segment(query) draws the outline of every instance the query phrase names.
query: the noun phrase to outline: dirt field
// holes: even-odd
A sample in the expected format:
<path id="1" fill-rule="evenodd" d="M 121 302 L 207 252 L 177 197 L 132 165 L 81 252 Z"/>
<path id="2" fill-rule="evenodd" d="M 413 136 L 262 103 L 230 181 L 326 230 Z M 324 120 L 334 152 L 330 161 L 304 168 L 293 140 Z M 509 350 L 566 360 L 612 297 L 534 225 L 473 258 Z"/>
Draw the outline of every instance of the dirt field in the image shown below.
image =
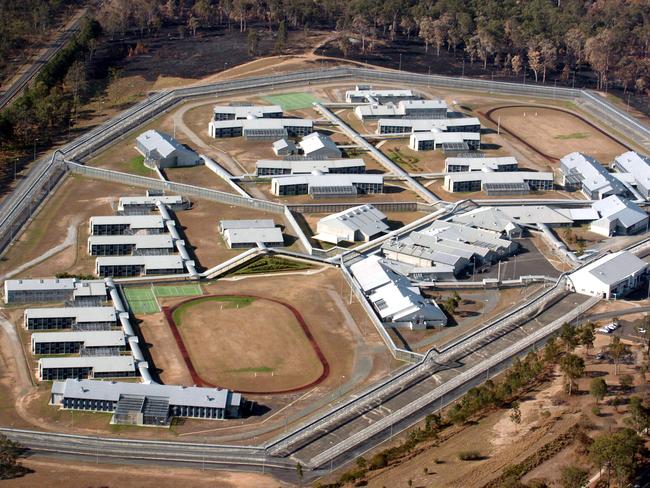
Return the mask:
<path id="1" fill-rule="evenodd" d="M 316 353 L 291 310 L 281 304 L 261 298 L 254 298 L 250 302 L 235 295 L 231 301 L 228 297 L 205 297 L 186 302 L 172 314 L 197 373 L 204 382 L 238 391 L 247 392 L 268 392 L 288 390 L 301 387 L 317 380 L 324 371 Z"/>

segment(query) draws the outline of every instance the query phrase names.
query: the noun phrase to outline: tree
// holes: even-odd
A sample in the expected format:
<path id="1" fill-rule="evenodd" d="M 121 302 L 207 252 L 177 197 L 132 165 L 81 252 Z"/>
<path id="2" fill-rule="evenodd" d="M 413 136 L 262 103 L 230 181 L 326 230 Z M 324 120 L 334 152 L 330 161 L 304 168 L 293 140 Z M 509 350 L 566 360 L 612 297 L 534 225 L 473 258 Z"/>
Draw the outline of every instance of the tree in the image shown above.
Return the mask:
<path id="1" fill-rule="evenodd" d="M 569 353 L 562 358 L 560 362 L 560 367 L 567 381 L 569 395 L 572 394 L 574 380 L 580 378 L 584 373 L 584 360 L 576 355 Z"/>
<path id="2" fill-rule="evenodd" d="M 625 345 L 621 342 L 620 337 L 614 336 L 611 342 L 608 346 L 608 353 L 612 358 L 614 362 L 615 368 L 615 375 L 618 375 L 618 368 L 620 360 L 626 350 Z"/>
<path id="3" fill-rule="evenodd" d="M 623 390 L 628 391 L 633 387 L 634 380 L 632 376 L 628 374 L 627 374 L 620 376 L 619 381 L 620 386 Z"/>
<path id="4" fill-rule="evenodd" d="M 450 15 L 446 14 L 433 22 L 433 39 L 436 46 L 437 56 L 441 55 L 440 54 L 440 48 L 444 45 L 447 40 L 447 35 L 449 28 L 449 16 Z"/>
<path id="5" fill-rule="evenodd" d="M 578 332 L 576 328 L 572 326 L 568 323 L 564 323 L 560 331 L 560 338 L 567 352 L 570 352 L 574 350 L 578 344 Z"/>
<path id="6" fill-rule="evenodd" d="M 188 29 L 191 33 L 192 37 L 196 37 L 196 30 L 197 30 L 199 26 L 199 22 L 197 18 L 192 15 L 191 15 L 188 20 L 187 25 Z"/>
<path id="7" fill-rule="evenodd" d="M 595 438 L 589 449 L 589 455 L 592 461 L 601 469 L 606 468 L 608 480 L 608 486 L 611 476 L 611 472 L 613 469 L 619 486 L 621 486 L 628 480 L 629 480 L 635 471 L 636 463 L 636 457 L 640 450 L 643 444 L 642 440 L 634 430 L 628 428 L 609 434 L 603 434 Z"/>
<path id="8" fill-rule="evenodd" d="M 545 83 L 547 70 L 555 70 L 557 63 L 557 50 L 555 46 L 547 39 L 545 39 L 540 42 L 539 47 L 540 55 L 541 53 L 543 72 L 543 83 Z"/>
<path id="9" fill-rule="evenodd" d="M 431 17 L 426 17 L 421 19 L 419 23 L 419 37 L 424 41 L 425 45 L 425 52 L 428 52 L 429 45 L 435 43 L 435 22 Z M 438 54 L 439 56 L 439 49 Z"/>
<path id="10" fill-rule="evenodd" d="M 509 415 L 509 419 L 518 427 L 521 423 L 522 419 L 522 416 L 519 402 L 513 402 L 511 405 L 511 410 Z"/>
<path id="11" fill-rule="evenodd" d="M 345 33 L 339 37 L 338 40 L 338 46 L 343 55 L 344 58 L 347 58 L 349 54 L 351 49 L 351 45 L 350 40 L 347 34 Z"/>
<path id="12" fill-rule="evenodd" d="M 589 391 L 591 395 L 595 398 L 597 405 L 606 396 L 608 389 L 606 382 L 603 378 L 593 378 L 590 383 L 590 387 Z"/>
<path id="13" fill-rule="evenodd" d="M 296 465 L 296 473 L 302 485 L 303 475 L 304 477 L 303 468 L 300 462 L 299 461 Z"/>
<path id="14" fill-rule="evenodd" d="M 584 346 L 588 354 L 593 345 L 595 339 L 594 330 L 594 324 L 591 322 L 589 322 L 583 326 L 580 331 L 579 336 L 579 343 Z"/>
<path id="15" fill-rule="evenodd" d="M 561 470 L 561 479 L 563 488 L 581 488 L 587 484 L 588 478 L 588 473 L 586 470 L 573 466 L 564 466 Z"/>
<path id="16" fill-rule="evenodd" d="M 522 72 L 524 65 L 521 55 L 517 54 L 512 57 L 511 61 L 511 65 L 513 73 L 517 75 Z"/>
<path id="17" fill-rule="evenodd" d="M 275 52 L 278 54 L 283 54 L 286 44 L 288 35 L 287 32 L 286 24 L 284 20 L 282 20 L 279 25 L 278 30 L 276 35 L 275 48 Z"/>
<path id="18" fill-rule="evenodd" d="M 248 53 L 252 56 L 256 56 L 259 46 L 259 35 L 256 29 L 249 29 L 247 37 Z"/>
<path id="19" fill-rule="evenodd" d="M 9 440 L 5 435 L 0 434 L 0 480 L 7 480 L 19 477 L 29 472 L 29 470 L 17 462 L 22 449 L 19 443 Z"/>
<path id="20" fill-rule="evenodd" d="M 555 363 L 560 355 L 560 350 L 558 344 L 557 337 L 551 337 L 547 343 L 544 348 L 544 360 L 549 363 Z"/>
<path id="21" fill-rule="evenodd" d="M 650 427 L 650 407 L 649 407 L 643 403 L 642 399 L 636 396 L 631 396 L 628 410 L 629 416 L 624 419 L 625 422 L 633 428 L 636 432 L 641 433 L 647 431 Z"/>
<path id="22" fill-rule="evenodd" d="M 538 74 L 543 68 L 542 54 L 539 49 L 535 46 L 528 49 L 528 63 L 530 68 L 533 72 L 535 77 L 535 82 L 538 83 Z"/>

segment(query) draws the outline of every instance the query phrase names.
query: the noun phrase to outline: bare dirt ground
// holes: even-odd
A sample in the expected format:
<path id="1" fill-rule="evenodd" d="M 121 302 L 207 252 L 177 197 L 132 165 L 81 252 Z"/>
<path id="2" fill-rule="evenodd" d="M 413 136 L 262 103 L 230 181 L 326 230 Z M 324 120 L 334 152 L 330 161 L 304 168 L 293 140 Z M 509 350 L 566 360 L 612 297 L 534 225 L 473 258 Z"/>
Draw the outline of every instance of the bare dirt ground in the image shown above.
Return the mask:
<path id="1" fill-rule="evenodd" d="M 242 306 L 226 301 L 210 301 L 202 298 L 200 302 L 188 303 L 188 309 L 176 311 L 174 315 L 183 340 L 189 352 L 191 360 L 201 378 L 207 382 L 237 391 L 281 391 L 300 387 L 318 379 L 323 371 L 322 366 L 314 350 L 291 311 L 280 304 L 256 297 L 253 302 Z"/>
<path id="2" fill-rule="evenodd" d="M 225 181 L 205 165 L 181 168 L 169 168 L 164 170 L 164 173 L 170 181 L 208 188 L 228 193 L 236 194 L 234 189 Z"/>
<path id="3" fill-rule="evenodd" d="M 8 251 L 0 264 L 0 275 L 5 273 L 30 260 L 40 256 L 64 240 L 71 224 L 77 227 L 77 243 L 32 267 L 18 274 L 19 278 L 51 276 L 57 273 L 62 272 L 90 274 L 94 272 L 94 258 L 88 255 L 86 248 L 88 233 L 88 219 L 95 215 L 113 215 L 119 196 L 144 195 L 144 189 L 117 184 L 99 180 L 94 180 L 75 175 L 69 175 L 45 207 L 30 224 L 20 238 Z"/>
<path id="4" fill-rule="evenodd" d="M 106 487 L 110 486 L 154 488 L 174 488 L 179 486 L 233 488 L 272 488 L 289 486 L 268 475 L 195 469 L 114 465 L 110 464 L 78 463 L 43 457 L 21 460 L 22 464 L 35 472 L 18 479 L 3 481 L 3 487 L 16 488 L 31 488 L 37 486 L 55 486 L 63 488 L 72 488 L 80 486 Z"/>

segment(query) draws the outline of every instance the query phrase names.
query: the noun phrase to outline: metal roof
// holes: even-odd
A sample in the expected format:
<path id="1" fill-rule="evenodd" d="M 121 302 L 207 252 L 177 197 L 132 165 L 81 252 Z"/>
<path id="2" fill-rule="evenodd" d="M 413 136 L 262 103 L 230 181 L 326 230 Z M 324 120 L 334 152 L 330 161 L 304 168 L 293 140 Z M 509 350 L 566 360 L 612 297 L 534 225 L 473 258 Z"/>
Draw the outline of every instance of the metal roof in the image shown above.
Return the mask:
<path id="1" fill-rule="evenodd" d="M 650 157 L 638 154 L 637 152 L 629 151 L 616 157 L 615 162 L 617 169 L 621 169 L 633 175 L 637 183 L 643 185 L 646 189 L 650 188 Z"/>
<path id="2" fill-rule="evenodd" d="M 183 196 L 171 195 L 169 196 L 137 196 L 119 197 L 118 211 L 122 211 L 125 206 L 134 205 L 148 205 L 153 206 L 159 201 L 167 205 L 183 204 Z"/>
<path id="3" fill-rule="evenodd" d="M 412 144 L 416 141 L 435 141 L 436 144 L 451 143 L 461 143 L 469 140 L 480 141 L 480 132 L 417 132 L 410 135 L 410 143 Z"/>
<path id="4" fill-rule="evenodd" d="M 603 167 L 600 163 L 593 158 L 578 152 L 574 152 L 564 156 L 561 160 L 561 167 L 566 176 L 573 175 L 579 178 L 583 187 L 587 188 L 591 192 L 625 194 L 627 190 L 623 184 Z M 564 172 L 565 167 L 568 174 Z"/>
<path id="5" fill-rule="evenodd" d="M 24 279 L 6 280 L 4 285 L 5 287 L 5 292 L 10 291 L 27 291 L 50 290 L 73 290 L 75 287 L 76 279 L 72 278 L 52 278 L 50 279 Z"/>
<path id="6" fill-rule="evenodd" d="M 43 358 L 39 359 L 39 369 L 53 369 L 68 368 L 91 367 L 94 373 L 108 373 L 135 372 L 135 362 L 133 356 L 129 355 L 120 355 L 118 356 L 84 356 L 51 358 Z"/>
<path id="7" fill-rule="evenodd" d="M 564 215 L 558 211 L 546 206 L 541 205 L 537 206 L 524 205 L 518 206 L 500 206 L 501 210 L 515 220 L 519 224 L 524 224 L 535 225 L 540 223 L 547 224 L 572 224 L 572 219 Z"/>
<path id="8" fill-rule="evenodd" d="M 383 183 L 383 176 L 378 174 L 326 174 L 324 175 L 312 175 L 282 176 L 273 178 L 277 185 L 289 185 L 306 184 L 310 186 L 318 186 L 322 187 L 331 186 L 349 186 L 355 183 L 379 184 Z"/>
<path id="9" fill-rule="evenodd" d="M 514 183 L 521 183 L 529 181 L 548 181 L 552 182 L 554 177 L 552 172 L 511 171 L 507 172 L 495 172 L 473 171 L 465 172 L 450 172 L 445 175 L 445 187 L 449 186 L 447 182 L 453 183 L 454 182 L 479 181 L 483 184 Z"/>
<path id="10" fill-rule="evenodd" d="M 597 201 L 592 204 L 592 208 L 598 212 L 601 218 L 604 218 L 611 222 L 617 220 L 625 227 L 631 227 L 648 218 L 648 214 L 635 203 L 616 195 L 612 195 L 604 199 Z"/>
<path id="11" fill-rule="evenodd" d="M 307 174 L 315 171 L 328 172 L 331 168 L 338 168 L 363 167 L 365 171 L 365 162 L 361 159 L 326 159 L 324 160 L 258 160 L 256 163 L 256 168 L 289 169 L 292 174 Z"/>
<path id="12" fill-rule="evenodd" d="M 179 255 L 160 255 L 156 256 L 140 255 L 138 256 L 101 256 L 96 259 L 96 266 L 109 266 L 132 265 L 143 265 L 147 269 L 183 269 L 183 258 Z"/>
<path id="13" fill-rule="evenodd" d="M 224 232 L 224 236 L 231 245 L 236 244 L 249 244 L 253 245 L 257 243 L 282 243 L 284 239 L 280 228 L 276 227 L 267 228 L 246 228 L 228 229 Z"/>
<path id="14" fill-rule="evenodd" d="M 518 227 L 518 224 L 508 215 L 499 208 L 491 207 L 480 207 L 462 214 L 454 215 L 451 220 L 458 223 L 468 225 L 479 228 L 500 232 L 506 232 Z"/>
<path id="15" fill-rule="evenodd" d="M 147 152 L 147 156 L 151 157 L 150 154 L 153 153 L 163 158 L 166 158 L 178 150 L 185 152 L 190 151 L 168 134 L 151 129 L 139 135 L 136 139 L 137 142 L 145 148 Z"/>
<path id="16" fill-rule="evenodd" d="M 133 229 L 162 228 L 164 227 L 163 218 L 159 215 L 112 215 L 110 216 L 94 216 L 90 218 L 90 226 L 97 225 L 117 225 L 124 224 L 128 225 Z"/>
<path id="17" fill-rule="evenodd" d="M 75 282 L 75 288 L 73 294 L 75 298 L 84 296 L 99 297 L 106 297 L 107 293 L 106 285 L 104 281 L 91 281 Z"/>
<path id="18" fill-rule="evenodd" d="M 379 119 L 378 124 L 378 132 L 383 126 L 396 127 L 402 127 L 404 133 L 411 132 L 423 132 L 430 131 L 435 128 L 445 131 L 450 127 L 481 126 L 478 118 L 462 117 L 460 118 L 428 119 L 415 119 L 397 118 Z"/>
<path id="19" fill-rule="evenodd" d="M 230 229 L 236 229 L 271 228 L 275 228 L 275 222 L 271 219 L 255 219 L 253 220 L 221 220 L 219 223 L 220 229 L 223 231 Z"/>
<path id="20" fill-rule="evenodd" d="M 54 382 L 53 387 L 53 393 L 56 387 L 56 392 L 62 394 L 64 398 L 87 399 L 117 402 L 122 395 L 137 395 L 163 397 L 168 398 L 171 406 L 183 406 L 221 408 L 225 408 L 229 406 L 239 406 L 243 400 L 239 393 L 233 393 L 229 390 L 214 388 L 188 387 L 173 385 L 148 384 L 138 383 L 89 380 L 76 380 L 70 379 L 63 382 Z"/>
<path id="21" fill-rule="evenodd" d="M 627 251 L 620 251 L 608 255 L 601 258 L 571 274 L 571 279 L 594 279 L 606 285 L 615 285 L 631 277 L 643 273 L 649 264 L 632 253 Z"/>
<path id="22" fill-rule="evenodd" d="M 263 106 L 257 105 L 215 105 L 213 108 L 213 113 L 218 114 L 224 114 L 233 115 L 237 119 L 245 119 L 249 116 L 262 117 L 267 114 L 282 114 L 283 112 L 282 107 L 278 105 Z"/>
<path id="23" fill-rule="evenodd" d="M 112 307 L 64 307 L 52 308 L 48 307 L 46 308 L 29 308 L 24 311 L 24 316 L 26 319 L 41 318 L 49 318 L 74 317 L 77 322 L 116 322 L 116 310 Z"/>
<path id="24" fill-rule="evenodd" d="M 518 166 L 518 161 L 513 157 L 481 157 L 477 158 L 467 157 L 450 157 L 445 159 L 445 171 L 448 171 L 448 167 L 452 165 L 461 166 L 467 166 L 469 171 L 481 171 L 487 168 L 498 172 L 499 166 Z"/>
<path id="25" fill-rule="evenodd" d="M 125 336 L 123 331 L 112 331 L 82 331 L 60 332 L 42 332 L 32 333 L 31 338 L 32 344 L 43 343 L 52 343 L 79 342 L 83 343 L 85 347 L 118 347 L 125 346 L 126 342 Z"/>
<path id="26" fill-rule="evenodd" d="M 333 142 L 331 138 L 319 132 L 314 132 L 302 138 L 298 145 L 303 151 L 306 156 L 314 152 L 325 148 L 333 154 L 340 156 L 341 152 L 337 145 Z"/>
<path id="27" fill-rule="evenodd" d="M 389 227 L 386 221 L 386 216 L 372 205 L 366 204 L 347 209 L 320 219 L 317 225 L 317 230 L 319 234 L 323 233 L 332 234 L 337 237 L 345 237 L 358 231 L 368 238 L 378 234 L 389 231 Z"/>
<path id="28" fill-rule="evenodd" d="M 89 235 L 88 240 L 89 246 L 96 245 L 106 245 L 129 244 L 134 244 L 136 249 L 174 249 L 173 238 L 168 234 L 135 234 L 133 235 Z"/>

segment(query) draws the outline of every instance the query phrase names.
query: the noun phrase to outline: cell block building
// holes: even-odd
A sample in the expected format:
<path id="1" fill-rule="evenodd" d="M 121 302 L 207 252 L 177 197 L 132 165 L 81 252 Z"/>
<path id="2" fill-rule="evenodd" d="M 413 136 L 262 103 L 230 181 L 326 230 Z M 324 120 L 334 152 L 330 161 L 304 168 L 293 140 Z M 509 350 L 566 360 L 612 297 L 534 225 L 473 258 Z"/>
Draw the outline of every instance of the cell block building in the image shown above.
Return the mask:
<path id="1" fill-rule="evenodd" d="M 23 316 L 25 329 L 30 330 L 44 330 L 63 329 L 86 330 L 106 330 L 116 325 L 117 318 L 115 309 L 112 307 L 61 307 L 57 308 L 29 308 L 24 311 Z"/>
<path id="2" fill-rule="evenodd" d="M 32 333 L 31 337 L 31 349 L 33 354 L 38 355 L 80 354 L 85 355 L 119 355 L 121 351 L 127 350 L 126 338 L 123 331 L 111 330 L 102 330 L 98 331 L 83 331 L 61 332 Z"/>

